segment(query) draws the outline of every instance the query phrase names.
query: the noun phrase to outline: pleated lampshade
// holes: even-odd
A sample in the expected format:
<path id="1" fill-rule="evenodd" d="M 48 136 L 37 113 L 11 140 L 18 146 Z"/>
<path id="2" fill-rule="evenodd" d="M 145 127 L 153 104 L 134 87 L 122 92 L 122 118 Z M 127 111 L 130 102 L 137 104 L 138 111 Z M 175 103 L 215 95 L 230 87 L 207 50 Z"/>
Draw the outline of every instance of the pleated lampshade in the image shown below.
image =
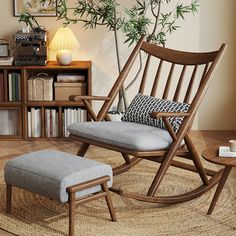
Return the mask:
<path id="1" fill-rule="evenodd" d="M 80 46 L 78 41 L 70 28 L 64 27 L 66 28 L 59 28 L 49 44 L 49 48 L 53 50 L 57 50 L 57 60 L 59 64 L 63 65 L 67 65 L 71 63 L 72 59 L 72 55 L 71 50 L 75 50 L 79 48 Z"/>

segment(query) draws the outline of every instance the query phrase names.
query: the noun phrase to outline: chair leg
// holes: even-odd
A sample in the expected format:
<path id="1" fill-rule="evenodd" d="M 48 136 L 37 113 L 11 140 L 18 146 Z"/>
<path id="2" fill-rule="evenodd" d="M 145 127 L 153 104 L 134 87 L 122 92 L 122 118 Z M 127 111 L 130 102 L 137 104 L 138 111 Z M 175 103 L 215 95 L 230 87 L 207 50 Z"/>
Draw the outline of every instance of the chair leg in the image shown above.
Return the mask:
<path id="1" fill-rule="evenodd" d="M 107 184 L 108 183 L 103 183 L 101 184 L 102 188 L 102 189 L 105 193 L 106 191 L 106 195 L 105 197 L 109 211 L 112 221 L 115 222 L 117 220 L 116 217 L 115 211 L 113 206 L 112 201 L 109 190 Z"/>
<path id="2" fill-rule="evenodd" d="M 69 195 L 69 236 L 74 236 L 74 232 L 75 220 L 75 204 L 76 206 L 75 201 L 76 203 L 75 198 L 75 192 L 70 192 Z"/>
<path id="3" fill-rule="evenodd" d="M 206 174 L 205 170 L 200 159 L 197 151 L 193 143 L 189 134 L 187 133 L 186 132 L 185 140 L 187 147 L 190 153 L 192 154 L 193 158 L 193 162 L 202 180 L 205 185 L 209 185 L 209 181 Z"/>
<path id="4" fill-rule="evenodd" d="M 9 214 L 11 213 L 12 199 L 12 186 L 7 184 L 6 185 L 6 213 L 10 213 Z"/>
<path id="5" fill-rule="evenodd" d="M 78 151 L 77 155 L 83 157 L 87 151 L 90 145 L 91 144 L 83 143 L 82 142 L 81 146 Z"/>
<path id="6" fill-rule="evenodd" d="M 129 164 L 131 163 L 131 160 L 128 154 L 122 153 L 122 155 L 126 163 Z"/>
<path id="7" fill-rule="evenodd" d="M 165 174 L 167 170 L 170 165 L 173 158 L 175 154 L 175 151 L 176 147 L 169 149 L 169 150 L 165 155 L 161 164 L 158 170 L 148 191 L 147 196 L 154 196 Z"/>

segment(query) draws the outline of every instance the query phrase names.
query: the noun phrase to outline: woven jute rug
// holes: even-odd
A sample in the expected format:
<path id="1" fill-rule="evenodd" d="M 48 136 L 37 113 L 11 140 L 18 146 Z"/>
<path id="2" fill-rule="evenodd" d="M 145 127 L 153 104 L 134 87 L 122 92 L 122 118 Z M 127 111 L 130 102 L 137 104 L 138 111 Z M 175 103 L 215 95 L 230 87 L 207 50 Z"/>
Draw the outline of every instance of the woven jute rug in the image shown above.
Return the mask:
<path id="1" fill-rule="evenodd" d="M 236 235 L 236 177 L 233 173 L 229 178 L 211 216 L 206 215 L 210 203 L 214 194 L 215 188 L 198 198 L 191 201 L 179 204 L 169 205 L 164 205 L 140 202 L 122 197 L 112 192 L 112 199 L 116 211 L 118 222 L 111 222 L 107 207 L 103 199 L 97 200 L 77 207 L 76 218 L 76 235 L 105 235 L 109 236 L 128 235 L 138 236 L 149 235 L 225 235 Z M 14 188 L 13 191 L 13 207 L 11 216 L 5 213 L 5 187 L 3 171 L 0 171 L 0 227 L 17 235 L 38 235 L 42 236 L 51 235 L 68 235 L 68 206 L 29 192 Z M 159 164 L 142 160 L 137 166 L 120 176 L 115 177 L 114 182 L 114 186 L 124 186 L 124 189 L 139 192 L 146 192 Z M 168 172 L 158 191 L 163 195 L 176 193 L 189 190 L 199 185 L 201 181 L 197 174 L 181 170 L 173 167 Z M 88 154 L 88 158 L 112 164 L 117 164 L 120 159 L 119 154 L 101 149 L 95 148 L 91 148 Z"/>

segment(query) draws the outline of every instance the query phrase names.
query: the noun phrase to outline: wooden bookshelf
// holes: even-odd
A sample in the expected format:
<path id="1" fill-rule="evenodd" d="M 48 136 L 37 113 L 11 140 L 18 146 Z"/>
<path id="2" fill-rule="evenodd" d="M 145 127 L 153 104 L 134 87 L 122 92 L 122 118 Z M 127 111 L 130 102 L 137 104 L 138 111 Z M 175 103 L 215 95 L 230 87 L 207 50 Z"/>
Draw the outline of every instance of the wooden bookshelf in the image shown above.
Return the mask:
<path id="1" fill-rule="evenodd" d="M 91 61 L 75 61 L 67 66 L 61 66 L 57 64 L 57 62 L 51 61 L 45 66 L 0 66 L 0 86 L 0 93 L 5 93 L 0 96 L 0 121 L 1 125 L 0 132 L 0 140 L 44 140 L 51 139 L 55 140 L 68 139 L 65 136 L 65 114 L 69 109 L 75 116 L 79 116 L 79 111 L 83 112 L 83 119 L 89 120 L 84 111 L 85 108 L 81 102 L 72 102 L 68 100 L 55 100 L 55 91 L 54 84 L 56 81 L 58 74 L 67 74 L 80 75 L 84 76 L 85 80 L 84 82 L 86 86 L 86 95 L 92 95 L 91 65 Z M 45 73 L 53 77 L 53 101 L 44 101 L 28 100 L 28 85 L 27 83 L 28 79 L 39 74 L 40 73 Z M 28 126 L 31 118 L 30 113 L 35 111 L 36 109 L 39 116 L 40 130 L 40 134 L 36 137 L 31 136 L 31 127 Z M 56 132 L 56 137 L 53 136 L 49 137 L 48 126 L 47 128 L 48 122 L 46 114 L 49 115 L 49 109 L 52 114 L 56 114 L 57 128 L 59 130 L 54 131 L 54 135 Z M 13 87 L 14 92 L 10 89 L 11 83 L 9 78 L 12 73 L 16 74 L 21 79 L 14 79 L 18 82 Z"/>

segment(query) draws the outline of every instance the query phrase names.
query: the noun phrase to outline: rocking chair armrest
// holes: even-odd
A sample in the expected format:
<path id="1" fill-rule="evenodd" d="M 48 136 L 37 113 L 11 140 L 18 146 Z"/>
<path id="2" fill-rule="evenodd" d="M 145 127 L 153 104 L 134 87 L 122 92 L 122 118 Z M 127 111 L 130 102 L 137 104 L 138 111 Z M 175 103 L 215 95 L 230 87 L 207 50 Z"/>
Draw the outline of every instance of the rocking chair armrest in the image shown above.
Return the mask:
<path id="1" fill-rule="evenodd" d="M 190 113 L 184 112 L 154 112 L 150 113 L 150 116 L 155 119 L 162 118 L 167 130 L 171 136 L 174 141 L 178 140 L 177 139 L 177 136 L 174 130 L 173 129 L 173 128 L 168 119 L 170 117 L 186 117 L 190 116 Z"/>
<path id="2" fill-rule="evenodd" d="M 190 116 L 190 113 L 184 112 L 151 112 L 150 115 L 152 118 L 157 119 L 161 117 L 185 117 Z"/>
<path id="3" fill-rule="evenodd" d="M 106 101 L 110 100 L 110 98 L 105 96 L 95 96 L 79 95 L 70 95 L 69 98 L 70 101 L 74 101 L 78 102 L 76 101 L 87 100 L 97 100 Z"/>

